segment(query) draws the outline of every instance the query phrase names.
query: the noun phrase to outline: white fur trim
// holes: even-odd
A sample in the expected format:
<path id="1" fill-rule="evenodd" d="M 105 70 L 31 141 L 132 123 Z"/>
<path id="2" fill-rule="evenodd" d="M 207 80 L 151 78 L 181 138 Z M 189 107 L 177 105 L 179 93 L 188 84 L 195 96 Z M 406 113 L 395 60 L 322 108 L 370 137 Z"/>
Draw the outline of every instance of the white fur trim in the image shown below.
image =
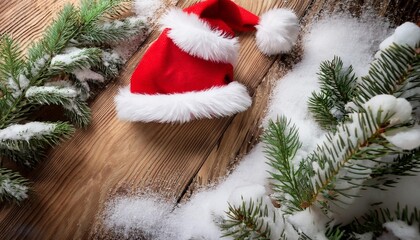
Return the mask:
<path id="1" fill-rule="evenodd" d="M 252 99 L 249 95 L 245 86 L 237 82 L 232 82 L 226 86 L 220 87 L 215 87 L 208 90 L 178 94 L 158 94 L 154 95 L 138 94 L 131 93 L 128 87 L 120 89 L 119 93 L 115 99 L 118 119 L 129 121 L 154 122 L 178 122 L 182 123 L 197 119 L 219 117 L 229 116 L 239 112 L 245 111 L 252 103 Z"/>
<path id="2" fill-rule="evenodd" d="M 257 28 L 256 39 L 257 45 L 261 52 L 267 55 L 271 55 L 275 54 L 284 53 L 290 51 L 295 43 L 297 39 L 299 32 L 300 28 L 298 23 L 298 19 L 294 12 L 290 10 L 286 9 L 273 9 L 263 14 L 260 18 L 259 24 L 255 27 Z"/>
<path id="3" fill-rule="evenodd" d="M 195 14 L 189 14 L 177 8 L 172 8 L 160 21 L 164 29 L 169 27 L 168 36 L 179 48 L 193 56 L 206 60 L 216 62 L 229 63 L 233 65 L 237 63 L 239 52 L 238 38 L 231 38 L 222 31 L 218 30 L 212 30 L 211 26 L 206 22 L 202 20 Z"/>

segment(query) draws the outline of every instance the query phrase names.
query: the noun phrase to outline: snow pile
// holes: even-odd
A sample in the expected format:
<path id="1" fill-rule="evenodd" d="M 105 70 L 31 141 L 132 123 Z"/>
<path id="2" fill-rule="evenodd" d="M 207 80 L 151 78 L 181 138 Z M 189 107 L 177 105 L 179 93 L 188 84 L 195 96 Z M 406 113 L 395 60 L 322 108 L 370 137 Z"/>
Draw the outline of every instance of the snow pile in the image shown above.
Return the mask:
<path id="1" fill-rule="evenodd" d="M 167 228 L 170 226 L 170 220 L 168 216 L 174 205 L 152 196 L 148 196 L 143 198 L 134 197 L 130 198 L 122 198 L 116 199 L 111 203 L 111 207 L 107 213 L 105 224 L 109 227 L 113 228 L 116 233 L 126 238 L 130 238 L 134 234 L 140 234 L 147 239 L 173 239 Z M 167 234 L 162 234 L 164 232 Z"/>
<path id="2" fill-rule="evenodd" d="M 415 24 L 411 22 L 407 22 L 403 24 L 396 28 L 394 34 L 393 34 L 384 40 L 379 46 L 380 50 L 384 50 L 393 44 L 393 43 L 401 45 L 408 45 L 413 48 L 417 45 L 416 44 L 420 41 L 420 27 Z"/>
<path id="3" fill-rule="evenodd" d="M 375 16 L 364 15 L 359 20 L 346 15 L 339 15 L 326 18 L 314 23 L 304 37 L 303 44 L 305 51 L 302 61 L 294 67 L 293 71 L 279 81 L 277 86 L 273 93 L 269 110 L 263 125 L 267 126 L 269 119 L 275 120 L 279 115 L 286 115 L 299 129 L 299 134 L 303 145 L 294 159 L 301 159 L 314 150 L 319 140 L 325 134 L 308 114 L 307 100 L 311 92 L 319 89 L 317 73 L 321 62 L 325 60 L 330 60 L 336 55 L 341 57 L 345 65 L 353 65 L 356 76 L 362 76 L 367 74 L 369 66 L 380 42 L 390 34 L 390 26 L 388 22 Z M 152 201 L 148 197 L 126 198 L 126 202 L 116 201 L 110 204 L 106 216 L 107 226 L 111 228 L 138 229 L 148 229 L 154 233 L 155 239 L 163 239 L 167 236 L 172 236 L 174 240 L 199 239 L 220 239 L 221 233 L 216 223 L 225 213 L 228 207 L 228 202 L 239 204 L 241 197 L 246 200 L 251 197 L 255 199 L 269 192 L 264 186 L 268 186 L 268 173 L 269 167 L 266 163 L 266 158 L 263 152 L 263 144 L 260 143 L 244 158 L 234 172 L 217 186 L 195 194 L 188 202 L 177 207 L 171 212 L 166 204 Z M 372 190 L 368 193 L 363 193 L 364 198 L 357 198 L 351 207 L 351 213 L 340 217 L 339 221 L 344 222 L 351 220 L 356 216 L 366 212 L 372 203 L 386 201 L 385 207 L 396 208 L 395 196 L 398 196 L 398 200 L 412 206 L 419 206 L 415 199 L 420 199 L 420 194 L 416 183 L 420 181 L 420 176 L 401 178 L 400 183 L 404 188 L 395 187 L 386 191 Z M 315 235 L 322 239 L 326 220 L 321 213 L 317 214 L 313 209 L 309 209 L 285 220 L 290 223 L 294 223 L 296 228 Z M 291 236 L 296 236 L 295 230 L 287 223 L 284 230 Z M 155 209 L 157 213 L 152 215 L 147 212 L 151 209 Z M 160 221 L 164 221 L 165 228 L 160 227 Z M 155 222 L 159 227 L 148 227 Z M 132 212 L 136 212 L 136 218 L 132 218 Z M 127 222 L 117 220 L 127 218 Z M 371 234 L 365 234 L 367 240 Z M 146 212 L 138 212 L 139 208 Z"/>

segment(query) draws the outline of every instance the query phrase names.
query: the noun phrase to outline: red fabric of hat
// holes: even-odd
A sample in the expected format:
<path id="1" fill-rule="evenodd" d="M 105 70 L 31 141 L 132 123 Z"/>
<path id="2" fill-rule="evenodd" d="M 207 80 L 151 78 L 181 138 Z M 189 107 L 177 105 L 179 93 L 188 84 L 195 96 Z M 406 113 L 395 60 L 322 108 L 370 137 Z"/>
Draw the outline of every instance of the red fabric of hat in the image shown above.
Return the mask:
<path id="1" fill-rule="evenodd" d="M 158 122 L 185 122 L 196 119 L 228 116 L 244 111 L 251 105 L 252 101 L 244 85 L 233 80 L 233 67 L 237 62 L 239 51 L 239 42 L 234 32 L 253 31 L 257 29 L 257 46 L 266 54 L 276 54 L 290 50 L 297 37 L 299 29 L 297 18 L 290 10 L 278 9 L 266 13 L 260 18 L 229 0 L 206 0 L 183 10 L 175 8 L 168 11 L 161 21 L 163 28 L 161 35 L 150 47 L 132 75 L 130 87 L 122 89 L 116 97 L 117 115 L 120 119 L 129 121 Z"/>

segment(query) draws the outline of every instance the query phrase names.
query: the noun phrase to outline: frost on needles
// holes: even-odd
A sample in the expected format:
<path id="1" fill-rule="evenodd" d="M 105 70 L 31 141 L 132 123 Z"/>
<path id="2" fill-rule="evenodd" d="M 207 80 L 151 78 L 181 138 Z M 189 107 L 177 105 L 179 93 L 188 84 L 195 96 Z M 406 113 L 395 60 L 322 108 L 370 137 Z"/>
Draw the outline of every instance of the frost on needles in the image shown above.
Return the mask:
<path id="1" fill-rule="evenodd" d="M 55 19 L 45 32 L 41 40 L 31 45 L 25 56 L 16 42 L 9 35 L 3 35 L 0 39 L 0 201 L 10 200 L 18 202 L 26 198 L 28 191 L 28 181 L 16 172 L 3 168 L 3 160 L 12 160 L 18 164 L 31 168 L 43 157 L 45 148 L 58 144 L 61 139 L 69 137 L 74 131 L 73 124 L 77 127 L 86 127 L 90 121 L 90 110 L 86 102 L 92 94 L 91 86 L 102 84 L 117 76 L 124 60 L 112 49 L 112 45 L 141 33 L 145 27 L 145 23 L 138 18 L 133 17 L 116 20 L 109 17 L 118 17 L 127 6 L 128 0 L 81 0 L 78 7 L 68 4 L 60 11 Z M 34 120 L 33 113 L 37 112 L 42 105 L 57 105 L 62 107 L 71 122 L 38 122 Z"/>
<path id="2" fill-rule="evenodd" d="M 317 122 L 328 132 L 324 139 L 312 153 L 302 159 L 294 159 L 301 146 L 297 128 L 284 116 L 270 122 L 262 140 L 266 145 L 266 156 L 271 167 L 270 177 L 272 193 L 270 197 L 275 204 L 257 199 L 243 199 L 242 204 L 230 204 L 225 218 L 220 224 L 224 235 L 239 239 L 359 239 L 371 239 L 382 235 L 385 229 L 398 237 L 402 234 L 411 233 L 420 238 L 420 213 L 418 209 L 406 207 L 404 202 L 400 202 L 395 211 L 380 206 L 372 206 L 372 210 L 350 223 L 343 225 L 335 218 L 351 210 L 351 204 L 363 193 L 362 189 L 375 188 L 382 190 L 393 187 L 398 179 L 394 176 L 408 176 L 420 170 L 420 128 L 419 124 L 420 84 L 420 30 L 416 25 L 415 33 L 410 35 L 418 40 L 409 43 L 394 40 L 381 48 L 371 65 L 368 75 L 360 78 L 356 77 L 351 67 L 345 67 L 339 57 L 321 63 L 319 78 L 321 87 L 319 92 L 314 92 L 308 102 L 309 109 Z M 407 25 L 396 30 L 396 34 L 406 33 Z M 393 38 L 398 39 L 398 35 Z"/>

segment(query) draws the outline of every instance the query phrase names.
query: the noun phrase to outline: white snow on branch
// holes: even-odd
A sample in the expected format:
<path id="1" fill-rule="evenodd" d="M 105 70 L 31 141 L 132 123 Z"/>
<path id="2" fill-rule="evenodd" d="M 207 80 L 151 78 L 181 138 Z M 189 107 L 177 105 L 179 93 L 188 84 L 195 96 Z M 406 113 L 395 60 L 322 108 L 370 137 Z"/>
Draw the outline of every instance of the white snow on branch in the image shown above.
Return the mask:
<path id="1" fill-rule="evenodd" d="M 410 128 L 404 128 L 392 131 L 389 131 L 383 134 L 382 136 L 388 141 L 392 144 L 402 149 L 407 150 L 412 150 L 416 148 L 420 147 L 420 125 L 415 125 L 414 127 Z"/>
<path id="2" fill-rule="evenodd" d="M 78 94 L 75 88 L 71 87 L 66 87 L 46 86 L 39 86 L 41 87 L 33 86 L 35 87 L 30 87 L 26 92 L 26 96 L 27 98 L 35 96 L 39 94 L 45 94 L 52 93 L 60 95 L 67 98 L 73 98 L 77 97 Z"/>
<path id="3" fill-rule="evenodd" d="M 104 78 L 101 74 L 95 72 L 87 68 L 85 69 L 81 69 L 73 71 L 73 73 L 79 81 L 83 81 L 92 80 L 102 82 L 104 82 L 105 79 Z"/>
<path id="4" fill-rule="evenodd" d="M 405 45 L 409 45 L 410 47 L 415 48 L 416 46 L 420 41 L 420 27 L 418 26 L 414 23 L 411 22 L 407 22 L 403 24 L 396 28 L 394 33 L 383 41 L 379 46 L 380 50 L 384 50 L 393 44 Z"/>
<path id="5" fill-rule="evenodd" d="M 9 195 L 13 196 L 16 200 L 20 201 L 27 198 L 28 197 L 27 192 L 28 194 L 28 187 L 23 185 L 17 184 L 11 181 L 9 180 L 11 179 L 6 179 L 2 181 L 0 185 L 0 195 Z"/>
<path id="6" fill-rule="evenodd" d="M 55 130 L 56 124 L 51 123 L 35 122 L 28 122 L 30 123 L 22 124 L 17 124 L 11 125 L 6 128 L 0 130 L 0 141 L 15 140 L 23 140 L 28 141 L 34 138 L 40 137 L 47 134 L 48 134 Z"/>
<path id="7" fill-rule="evenodd" d="M 15 79 L 11 77 L 8 78 L 7 84 L 9 88 L 12 92 L 12 96 L 15 98 L 16 98 L 22 95 L 23 91 L 29 86 L 30 82 L 30 80 L 24 75 L 23 74 L 19 74 L 17 78 L 18 79 Z"/>
<path id="8" fill-rule="evenodd" d="M 102 55 L 102 60 L 105 67 L 109 67 L 109 66 L 123 61 L 120 55 L 120 54 L 115 51 L 110 52 L 106 52 L 104 51 Z"/>
<path id="9" fill-rule="evenodd" d="M 79 60 L 85 59 L 88 57 L 84 54 L 87 49 L 83 48 L 82 49 L 74 47 L 70 47 L 65 49 L 62 54 L 59 54 L 53 57 L 51 61 L 51 65 L 54 65 L 58 63 L 63 63 L 67 65 Z"/>
<path id="10" fill-rule="evenodd" d="M 420 239 L 420 235 L 419 228 L 417 223 L 411 226 L 404 222 L 399 220 L 395 220 L 397 221 L 388 222 L 384 224 L 383 223 L 383 227 L 387 229 L 389 233 L 393 235 L 394 237 L 389 236 L 385 237 L 383 234 L 381 237 L 377 238 L 381 240 L 392 239 L 411 240 L 416 240 Z"/>

